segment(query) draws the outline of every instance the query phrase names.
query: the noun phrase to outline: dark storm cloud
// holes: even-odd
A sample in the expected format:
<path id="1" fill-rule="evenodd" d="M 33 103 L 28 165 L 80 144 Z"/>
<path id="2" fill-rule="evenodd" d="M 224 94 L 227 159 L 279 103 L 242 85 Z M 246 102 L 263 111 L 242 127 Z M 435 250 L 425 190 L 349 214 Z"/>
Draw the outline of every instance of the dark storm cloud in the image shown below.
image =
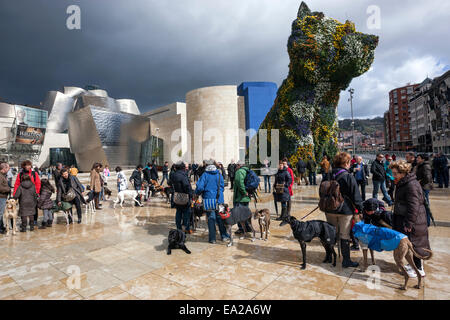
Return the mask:
<path id="1" fill-rule="evenodd" d="M 38 104 L 49 90 L 56 90 L 64 86 L 83 86 L 87 84 L 98 84 L 114 98 L 131 98 L 136 100 L 141 110 L 146 111 L 153 107 L 184 100 L 187 91 L 206 86 L 230 84 L 238 85 L 241 81 L 272 81 L 280 85 L 287 74 L 289 62 L 286 47 L 292 21 L 296 16 L 300 0 L 229 0 L 225 1 L 199 0 L 135 0 L 131 1 L 119 0 L 34 0 L 8 1 L 0 1 L 0 97 L 17 103 Z M 414 1 L 402 1 L 405 6 L 389 1 L 358 1 L 343 0 L 339 1 L 308 1 L 312 10 L 324 11 L 327 15 L 342 20 L 349 19 L 355 22 L 358 30 L 378 34 L 381 38 L 372 71 L 352 82 L 356 90 L 355 103 L 355 116 L 371 116 L 383 113 L 387 100 L 387 91 L 408 81 L 419 81 L 428 68 L 431 77 L 438 74 L 448 63 L 449 44 L 441 38 L 448 29 L 448 1 L 431 1 L 418 4 Z M 366 29 L 366 9 L 369 4 L 378 4 L 382 10 L 382 29 L 376 32 Z M 81 7 L 81 30 L 66 29 L 67 7 L 75 3 Z M 340 97 L 339 116 L 349 116 L 346 94 Z"/>

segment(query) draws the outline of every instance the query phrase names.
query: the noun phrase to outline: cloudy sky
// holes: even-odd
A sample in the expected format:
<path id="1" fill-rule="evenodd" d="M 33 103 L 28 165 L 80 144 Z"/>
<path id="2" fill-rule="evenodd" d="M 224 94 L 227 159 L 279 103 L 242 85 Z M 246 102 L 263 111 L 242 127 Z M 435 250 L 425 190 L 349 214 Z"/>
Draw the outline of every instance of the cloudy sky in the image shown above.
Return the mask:
<path id="1" fill-rule="evenodd" d="M 134 98 L 143 112 L 176 101 L 184 101 L 187 91 L 206 86 L 233 84 L 237 85 L 244 81 L 272 81 L 280 85 L 287 74 L 289 61 L 286 46 L 291 27 L 301 1 L 296 0 L 77 0 L 1 0 L 0 5 L 0 97 L 13 103 L 38 105 L 44 98 L 47 91 L 60 89 L 63 85 L 83 87 L 87 84 L 96 84 L 107 90 L 110 96 L 117 98 Z M 450 69 L 450 0 L 357 0 L 311 0 L 306 1 L 312 11 L 323 11 L 326 15 L 342 21 L 349 19 L 355 22 L 358 31 L 380 35 L 380 42 L 372 69 L 364 75 L 353 80 L 351 86 L 355 88 L 354 113 L 356 117 L 372 117 L 381 115 L 388 107 L 388 92 L 395 87 L 422 81 L 427 75 L 432 78 Z M 81 8 L 81 30 L 67 30 L 67 7 L 74 4 Z M 368 29 L 367 22 L 370 15 L 366 11 L 371 4 L 380 7 L 380 29 Z M 350 117 L 348 93 L 342 92 L 338 109 L 340 118 Z"/>

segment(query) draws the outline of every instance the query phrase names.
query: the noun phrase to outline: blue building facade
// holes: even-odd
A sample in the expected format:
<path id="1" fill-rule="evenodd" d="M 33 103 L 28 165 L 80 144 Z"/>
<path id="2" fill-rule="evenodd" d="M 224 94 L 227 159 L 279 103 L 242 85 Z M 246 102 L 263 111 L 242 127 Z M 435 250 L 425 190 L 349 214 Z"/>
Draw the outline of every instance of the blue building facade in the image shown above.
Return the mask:
<path id="1" fill-rule="evenodd" d="M 251 129 L 258 130 L 274 103 L 277 93 L 277 85 L 272 82 L 244 82 L 238 86 L 238 96 L 243 96 L 245 99 L 245 108 L 246 130 Z M 247 140 L 247 145 L 248 147 L 248 142 L 252 137 L 251 135 Z"/>

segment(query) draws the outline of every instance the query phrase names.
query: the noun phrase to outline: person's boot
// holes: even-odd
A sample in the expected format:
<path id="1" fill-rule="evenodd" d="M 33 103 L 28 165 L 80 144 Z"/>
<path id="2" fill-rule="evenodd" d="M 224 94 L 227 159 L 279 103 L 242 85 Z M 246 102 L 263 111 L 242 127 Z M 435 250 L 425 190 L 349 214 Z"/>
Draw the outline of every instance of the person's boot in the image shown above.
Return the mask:
<path id="1" fill-rule="evenodd" d="M 47 224 L 48 229 L 49 228 L 52 227 L 52 222 L 54 221 L 50 220 L 49 220 Z"/>
<path id="2" fill-rule="evenodd" d="M 39 229 L 46 229 L 46 222 L 42 221 L 42 223 L 40 227 L 37 228 Z"/>
<path id="3" fill-rule="evenodd" d="M 342 265 L 343 268 L 354 267 L 358 267 L 359 265 L 359 263 L 351 261 L 350 256 L 350 245 L 348 240 L 341 239 L 340 242 L 341 246 L 341 250 L 343 258 Z"/>
<path id="4" fill-rule="evenodd" d="M 20 228 L 20 232 L 26 232 L 26 227 L 21 226 Z"/>
<path id="5" fill-rule="evenodd" d="M 288 216 L 287 209 L 286 207 L 282 207 L 282 209 L 281 216 L 279 217 L 282 222 L 280 223 L 280 227 L 285 225 L 286 223 L 287 225 L 287 218 Z"/>
<path id="6" fill-rule="evenodd" d="M 30 223 L 30 231 L 34 231 L 34 223 Z"/>

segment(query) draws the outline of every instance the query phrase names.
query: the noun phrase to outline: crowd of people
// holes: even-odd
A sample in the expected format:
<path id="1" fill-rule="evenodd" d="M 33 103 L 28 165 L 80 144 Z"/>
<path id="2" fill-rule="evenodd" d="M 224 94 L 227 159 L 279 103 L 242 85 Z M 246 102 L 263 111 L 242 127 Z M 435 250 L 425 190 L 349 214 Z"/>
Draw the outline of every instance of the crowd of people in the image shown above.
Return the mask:
<path id="1" fill-rule="evenodd" d="M 367 222 L 377 216 L 385 216 L 392 228 L 407 235 L 418 252 L 429 249 L 428 230 L 432 217 L 429 204 L 429 194 L 436 182 L 440 188 L 448 187 L 448 159 L 442 154 L 434 155 L 432 162 L 426 154 L 407 153 L 406 160 L 396 161 L 395 155 L 379 153 L 369 167 L 362 157 L 341 152 L 331 159 L 325 154 L 318 163 L 310 156 L 305 161 L 300 158 L 293 169 L 287 158 L 281 159 L 275 173 L 268 159 L 264 161 L 260 172 L 264 179 L 264 191 L 272 193 L 280 226 L 287 224 L 291 212 L 294 181 L 299 185 L 317 185 L 316 173 L 319 165 L 322 181 L 336 180 L 344 200 L 339 210 L 325 213 L 327 221 L 337 228 L 343 258 L 342 267 L 354 267 L 359 264 L 350 260 L 350 250 L 359 250 L 358 241 L 351 232 L 355 214 L 362 214 Z M 230 238 L 218 211 L 218 205 L 223 204 L 225 187 L 229 184 L 233 194 L 233 207 L 248 206 L 254 194 L 248 190 L 247 181 L 254 173 L 244 161 L 231 162 L 225 170 L 224 164 L 211 160 L 205 160 L 201 165 L 178 162 L 169 167 L 167 160 L 162 167 L 162 178 L 160 182 L 156 162 L 149 162 L 146 166 L 138 165 L 128 180 L 121 167 L 115 168 L 118 193 L 128 189 L 130 181 L 134 190 L 145 190 L 144 201 L 149 201 L 156 191 L 152 186 L 166 182 L 171 189 L 171 207 L 176 209 L 175 220 L 176 228 L 192 234 L 192 205 L 200 196 L 206 213 L 210 244 L 216 242 L 216 225 L 222 242 Z M 4 211 L 7 198 L 11 197 L 19 201 L 19 215 L 22 221 L 21 232 L 26 232 L 28 224 L 31 232 L 38 223 L 38 209 L 42 209 L 43 217 L 40 229 L 53 226 L 53 211 L 75 207 L 80 224 L 82 220 L 82 205 L 87 199 L 94 201 L 96 210 L 101 210 L 105 195 L 105 188 L 111 175 L 109 167 L 97 162 L 93 164 L 90 174 L 89 186 L 85 188 L 77 178 L 78 170 L 75 166 L 65 167 L 61 163 L 43 170 L 33 169 L 31 161 L 22 162 L 20 170 L 14 170 L 6 163 L 0 163 L 0 215 Z M 373 191 L 371 199 L 366 200 L 366 187 L 372 174 Z M 251 230 L 247 222 L 243 228 L 240 224 L 236 234 L 242 234 Z M 422 274 L 422 262 L 415 257 L 414 262 Z M 0 219 L 0 232 L 4 233 L 3 219 Z M 383 195 L 382 201 L 377 200 L 380 189 Z M 278 203 L 281 203 L 281 214 L 278 216 Z M 13 186 L 14 171 L 18 173 Z M 56 192 L 56 201 L 51 199 Z M 271 185 L 271 176 L 275 179 Z"/>

